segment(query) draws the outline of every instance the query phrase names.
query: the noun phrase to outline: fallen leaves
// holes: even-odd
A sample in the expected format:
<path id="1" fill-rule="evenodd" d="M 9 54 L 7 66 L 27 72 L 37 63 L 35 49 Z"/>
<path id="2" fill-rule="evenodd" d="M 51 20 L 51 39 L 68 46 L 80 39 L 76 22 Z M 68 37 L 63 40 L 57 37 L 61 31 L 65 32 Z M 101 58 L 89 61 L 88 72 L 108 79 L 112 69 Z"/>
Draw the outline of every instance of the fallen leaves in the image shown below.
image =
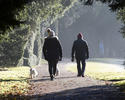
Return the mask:
<path id="1" fill-rule="evenodd" d="M 14 68 L 8 68 L 8 71 L 0 71 L 0 80 L 1 78 L 0 85 L 0 95 L 5 97 L 17 95 L 23 95 L 27 93 L 30 87 L 28 77 L 29 79 L 29 68 L 27 67 L 16 67 Z M 16 98 L 13 98 L 13 100 L 16 100 Z"/>

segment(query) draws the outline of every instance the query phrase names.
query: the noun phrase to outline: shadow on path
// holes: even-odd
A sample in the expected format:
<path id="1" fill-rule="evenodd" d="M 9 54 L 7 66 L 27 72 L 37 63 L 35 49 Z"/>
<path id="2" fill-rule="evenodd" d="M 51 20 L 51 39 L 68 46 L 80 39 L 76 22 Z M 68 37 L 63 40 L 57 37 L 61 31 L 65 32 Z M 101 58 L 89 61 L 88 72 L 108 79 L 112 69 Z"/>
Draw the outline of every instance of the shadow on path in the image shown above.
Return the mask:
<path id="1" fill-rule="evenodd" d="M 114 87 L 108 87 L 104 85 L 105 86 L 95 86 L 85 87 L 73 89 L 63 91 L 55 93 L 46 94 L 42 96 L 36 95 L 35 94 L 34 99 L 35 97 L 36 96 L 38 100 L 125 100 L 125 96 L 123 93 L 123 95 L 119 92 L 114 89 L 112 88 Z M 113 89 L 110 89 L 111 88 Z"/>
<path id="2" fill-rule="evenodd" d="M 9 95 L 9 100 L 125 100 L 125 95 L 117 91 L 116 92 L 116 88 L 115 90 L 114 87 L 109 86 L 111 87 L 109 87 L 105 85 L 101 86 L 103 85 L 100 86 L 98 85 L 96 86 L 84 87 L 73 89 L 71 89 L 63 91 L 51 93 L 40 95 L 36 95 L 18 96 L 19 95 L 15 96 Z M 1 98 L 0 99 L 1 100 L 5 100 L 7 99 Z M 17 99 L 12 99 L 15 98 Z"/>
<path id="3" fill-rule="evenodd" d="M 108 81 L 115 82 L 120 81 L 124 81 L 125 79 L 114 79 L 112 80 L 106 80 Z"/>

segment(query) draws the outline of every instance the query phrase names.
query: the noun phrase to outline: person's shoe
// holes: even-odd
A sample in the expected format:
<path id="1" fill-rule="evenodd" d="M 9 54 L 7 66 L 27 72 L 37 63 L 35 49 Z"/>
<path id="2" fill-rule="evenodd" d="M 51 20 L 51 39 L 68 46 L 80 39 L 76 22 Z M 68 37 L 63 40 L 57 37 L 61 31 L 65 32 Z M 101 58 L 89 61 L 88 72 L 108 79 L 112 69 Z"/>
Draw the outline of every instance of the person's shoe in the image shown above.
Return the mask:
<path id="1" fill-rule="evenodd" d="M 83 74 L 82 77 L 85 77 Z"/>
<path id="2" fill-rule="evenodd" d="M 54 80 L 54 76 L 52 75 L 50 77 L 52 82 Z"/>
<path id="3" fill-rule="evenodd" d="M 82 76 L 78 74 L 77 77 L 81 77 Z"/>

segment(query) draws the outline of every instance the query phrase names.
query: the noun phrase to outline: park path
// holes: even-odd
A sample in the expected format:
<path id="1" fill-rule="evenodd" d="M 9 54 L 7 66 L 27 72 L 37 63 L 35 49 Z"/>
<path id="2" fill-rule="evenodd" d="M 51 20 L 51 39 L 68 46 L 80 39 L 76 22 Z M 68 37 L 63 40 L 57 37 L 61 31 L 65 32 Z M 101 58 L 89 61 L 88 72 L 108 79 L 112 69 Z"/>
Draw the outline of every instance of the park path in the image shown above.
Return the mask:
<path id="1" fill-rule="evenodd" d="M 39 74 L 37 78 L 31 80 L 31 86 L 32 86 L 28 94 L 30 96 L 30 100 L 124 100 L 125 96 L 120 93 L 117 89 L 106 82 L 105 81 L 95 80 L 87 76 L 83 77 L 76 77 L 77 73 L 74 73 L 66 70 L 67 67 L 72 67 L 70 66 L 66 66 L 71 64 L 70 63 L 69 61 L 61 61 L 63 62 L 59 62 L 58 67 L 60 71 L 60 75 L 55 78 L 54 81 L 50 81 L 50 78 L 48 72 L 48 65 L 46 64 L 42 64 L 42 65 L 37 67 L 36 70 L 37 70 Z"/>

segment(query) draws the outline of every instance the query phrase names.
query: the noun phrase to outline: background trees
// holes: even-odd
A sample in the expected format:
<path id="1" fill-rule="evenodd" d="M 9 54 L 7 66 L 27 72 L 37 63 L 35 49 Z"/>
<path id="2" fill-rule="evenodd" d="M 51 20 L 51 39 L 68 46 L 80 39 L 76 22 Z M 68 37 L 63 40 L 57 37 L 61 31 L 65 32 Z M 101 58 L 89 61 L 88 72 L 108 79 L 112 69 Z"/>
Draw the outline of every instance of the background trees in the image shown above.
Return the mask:
<path id="1" fill-rule="evenodd" d="M 119 10 L 118 12 L 117 10 L 117 17 L 120 21 L 121 19 L 121 21 L 123 24 L 123 26 L 121 28 L 120 33 L 122 33 L 122 34 L 125 39 L 125 6 L 124 8 Z"/>
<path id="2" fill-rule="evenodd" d="M 35 61 L 34 64 L 38 64 L 39 60 L 40 62 L 41 55 L 41 51 L 45 27 L 47 27 L 52 23 L 60 16 L 62 16 L 65 11 L 73 5 L 73 3 L 77 1 L 78 0 L 19 0 L 21 1 L 15 0 L 1 0 L 0 3 L 0 65 L 9 66 L 7 65 L 15 66 L 20 63 L 20 65 L 23 65 L 25 62 L 25 66 L 26 65 L 31 62 Z"/>
<path id="3" fill-rule="evenodd" d="M 35 55 L 35 58 L 40 58 L 41 56 L 40 54 L 39 56 L 40 50 L 40 45 L 42 45 L 43 38 L 45 27 L 49 26 L 52 23 L 59 17 L 63 15 L 63 13 L 73 5 L 73 3 L 79 1 L 79 0 L 0 0 L 0 65 L 4 64 L 5 65 L 16 65 L 21 61 L 24 59 L 30 58 L 32 54 Z M 95 2 L 97 1 L 101 1 L 103 3 L 107 3 L 111 9 L 113 11 L 117 11 L 118 13 L 119 18 L 124 24 L 124 11 L 125 1 L 123 0 L 80 0 L 80 2 L 85 5 L 91 5 Z M 124 30 L 125 28 L 123 27 L 121 32 L 124 34 L 125 33 Z M 37 51 L 34 51 L 34 48 L 37 48 Z M 37 45 L 37 47 L 34 46 Z M 27 63 L 29 61 L 28 59 Z"/>

